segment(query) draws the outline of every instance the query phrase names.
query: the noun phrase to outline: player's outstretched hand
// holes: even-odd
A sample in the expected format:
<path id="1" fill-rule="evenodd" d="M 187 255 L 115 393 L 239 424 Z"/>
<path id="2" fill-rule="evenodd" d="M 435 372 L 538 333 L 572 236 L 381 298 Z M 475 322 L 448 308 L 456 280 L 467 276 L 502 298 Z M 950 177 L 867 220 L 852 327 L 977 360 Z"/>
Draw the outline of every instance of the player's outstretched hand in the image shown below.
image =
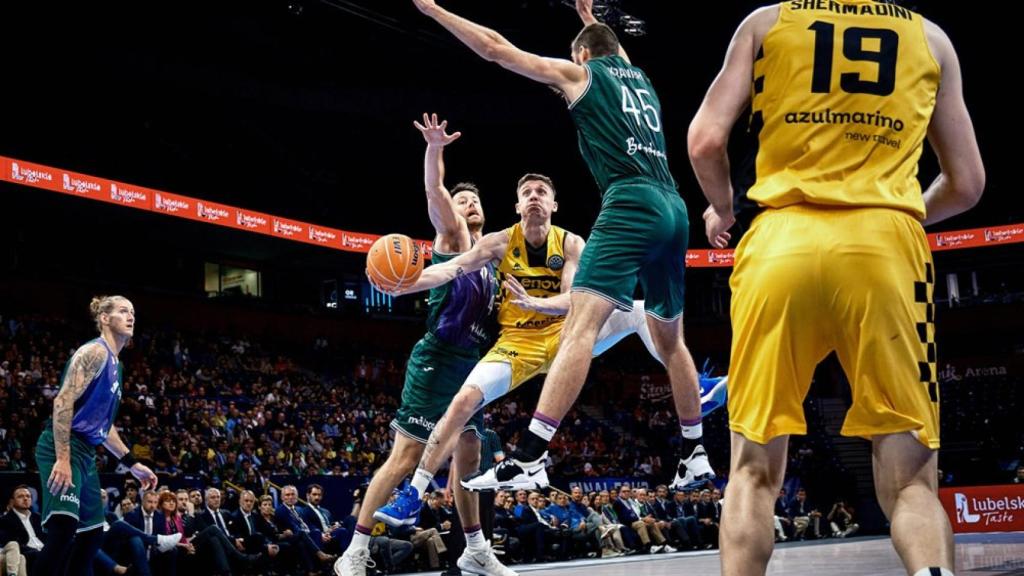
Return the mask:
<path id="1" fill-rule="evenodd" d="M 576 0 L 576 9 L 578 14 L 585 25 L 587 25 L 598 22 L 596 18 L 593 14 L 593 0 Z"/>
<path id="2" fill-rule="evenodd" d="M 155 489 L 158 483 L 158 478 L 154 472 L 148 467 L 140 463 L 135 463 L 130 470 L 131 474 L 141 482 L 141 489 L 145 491 Z"/>
<path id="3" fill-rule="evenodd" d="M 431 10 L 437 6 L 435 0 L 413 0 L 414 5 L 422 12 L 426 14 Z"/>
<path id="4" fill-rule="evenodd" d="M 731 210 L 724 213 L 715 210 L 713 206 L 709 206 L 704 212 L 703 217 L 705 224 L 707 238 L 712 247 L 721 249 L 727 247 L 732 235 L 727 231 L 735 222 L 735 217 Z"/>
<path id="5" fill-rule="evenodd" d="M 424 112 L 422 124 L 414 120 L 414 125 L 422 134 L 428 145 L 435 146 L 444 147 L 456 140 L 461 136 L 461 132 L 455 132 L 451 134 L 446 134 L 447 121 L 438 122 L 438 117 L 436 113 L 429 115 Z"/>
<path id="6" fill-rule="evenodd" d="M 526 289 L 522 285 L 515 277 L 508 275 L 504 281 L 504 285 L 507 291 L 510 299 L 510 303 L 527 311 L 536 310 L 536 303 L 537 299 L 527 293 Z"/>

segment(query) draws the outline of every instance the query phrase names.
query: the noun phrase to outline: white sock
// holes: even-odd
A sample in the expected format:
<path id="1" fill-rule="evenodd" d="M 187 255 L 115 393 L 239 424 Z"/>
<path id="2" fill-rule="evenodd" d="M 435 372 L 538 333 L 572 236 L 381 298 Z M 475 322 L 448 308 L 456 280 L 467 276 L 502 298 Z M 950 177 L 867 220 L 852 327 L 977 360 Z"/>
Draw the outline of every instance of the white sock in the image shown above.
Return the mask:
<path id="1" fill-rule="evenodd" d="M 368 549 L 370 544 L 371 536 L 370 534 L 364 534 L 359 532 L 355 532 L 351 541 L 349 548 L 351 550 Z"/>
<path id="2" fill-rule="evenodd" d="M 529 426 L 529 431 L 533 433 L 537 436 L 548 442 L 550 442 L 557 431 L 557 425 L 553 426 L 550 424 L 539 419 L 535 415 L 532 419 Z"/>
<path id="3" fill-rule="evenodd" d="M 486 541 L 483 536 L 482 530 L 479 529 L 472 532 L 467 532 L 465 535 L 467 545 L 470 549 L 479 550 L 486 548 Z"/>
<path id="4" fill-rule="evenodd" d="M 657 350 L 652 338 L 647 320 L 644 301 L 634 301 L 634 308 L 632 313 L 632 318 L 637 331 L 635 332 L 641 340 L 651 356 L 663 365 L 664 363 Z"/>
<path id="5" fill-rule="evenodd" d="M 915 573 L 913 576 L 933 576 L 936 574 L 943 576 L 955 576 L 953 572 L 949 570 L 944 568 L 939 567 L 937 568 L 924 568 Z"/>
<path id="6" fill-rule="evenodd" d="M 695 425 L 689 426 L 685 425 L 681 425 L 681 429 L 683 438 L 694 439 L 698 439 L 702 437 L 702 422 L 699 422 Z"/>
<path id="7" fill-rule="evenodd" d="M 426 490 L 433 479 L 434 475 L 421 468 L 417 468 L 414 474 L 412 482 L 412 487 L 416 489 L 418 496 L 422 498 Z"/>

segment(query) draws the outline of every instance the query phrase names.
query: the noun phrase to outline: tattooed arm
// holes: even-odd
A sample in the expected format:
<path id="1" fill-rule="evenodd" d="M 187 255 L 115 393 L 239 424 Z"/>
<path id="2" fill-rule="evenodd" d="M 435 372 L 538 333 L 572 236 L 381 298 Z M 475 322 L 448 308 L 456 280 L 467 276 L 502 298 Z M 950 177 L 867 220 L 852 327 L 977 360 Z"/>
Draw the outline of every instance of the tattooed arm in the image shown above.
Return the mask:
<path id="1" fill-rule="evenodd" d="M 70 447 L 71 429 L 74 412 L 74 404 L 82 395 L 90 383 L 101 371 L 107 358 L 107 350 L 100 344 L 95 342 L 83 346 L 76 351 L 68 365 L 60 391 L 53 401 L 54 409 L 52 421 L 56 461 L 48 482 L 49 491 L 55 495 L 64 493 L 71 486 L 72 480 L 70 465 Z"/>

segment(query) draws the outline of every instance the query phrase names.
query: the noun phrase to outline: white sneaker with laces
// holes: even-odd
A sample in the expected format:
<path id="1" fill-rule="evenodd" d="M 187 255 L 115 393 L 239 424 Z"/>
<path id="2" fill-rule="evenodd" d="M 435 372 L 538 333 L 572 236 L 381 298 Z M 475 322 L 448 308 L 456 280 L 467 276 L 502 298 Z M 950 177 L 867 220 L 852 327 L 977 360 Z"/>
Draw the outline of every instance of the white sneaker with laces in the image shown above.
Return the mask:
<path id="1" fill-rule="evenodd" d="M 335 561 L 333 568 L 335 576 L 366 576 L 366 567 L 375 567 L 375 563 L 370 557 L 370 551 L 366 548 L 354 548 L 350 547 L 344 554 Z"/>
<path id="2" fill-rule="evenodd" d="M 475 550 L 467 547 L 457 561 L 457 565 L 462 572 L 482 576 L 518 576 L 517 573 L 504 565 L 498 560 L 490 546 L 488 545 L 484 548 Z"/>
<path id="3" fill-rule="evenodd" d="M 670 490 L 685 491 L 703 486 L 707 481 L 715 478 L 715 474 L 711 466 L 706 452 L 702 445 L 697 445 L 690 456 L 680 460 L 674 480 L 670 486 Z"/>
<path id="4" fill-rule="evenodd" d="M 522 463 L 512 458 L 505 459 L 492 468 L 480 473 L 468 476 L 461 481 L 461 485 L 467 490 L 474 492 L 496 490 L 517 490 L 521 489 L 532 490 L 546 488 L 549 484 L 545 466 L 547 458 L 547 451 L 535 462 Z"/>
<path id="5" fill-rule="evenodd" d="M 183 534 L 177 533 L 170 535 L 157 535 L 157 548 L 159 552 L 167 552 L 174 549 L 180 541 Z"/>

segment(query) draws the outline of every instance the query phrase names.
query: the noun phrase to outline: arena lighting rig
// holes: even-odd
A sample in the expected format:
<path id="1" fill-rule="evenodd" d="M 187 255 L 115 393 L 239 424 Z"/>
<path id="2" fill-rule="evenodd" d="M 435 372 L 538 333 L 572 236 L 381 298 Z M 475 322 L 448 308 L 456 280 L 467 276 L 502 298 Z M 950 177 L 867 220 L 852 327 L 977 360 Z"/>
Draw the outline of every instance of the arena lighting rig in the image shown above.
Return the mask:
<path id="1" fill-rule="evenodd" d="M 646 35 L 646 24 L 644 20 L 635 17 L 622 10 L 620 0 L 594 0 L 593 13 L 597 19 L 630 36 L 641 37 Z M 562 5 L 570 7 L 575 11 L 575 2 L 571 0 L 561 0 Z"/>

